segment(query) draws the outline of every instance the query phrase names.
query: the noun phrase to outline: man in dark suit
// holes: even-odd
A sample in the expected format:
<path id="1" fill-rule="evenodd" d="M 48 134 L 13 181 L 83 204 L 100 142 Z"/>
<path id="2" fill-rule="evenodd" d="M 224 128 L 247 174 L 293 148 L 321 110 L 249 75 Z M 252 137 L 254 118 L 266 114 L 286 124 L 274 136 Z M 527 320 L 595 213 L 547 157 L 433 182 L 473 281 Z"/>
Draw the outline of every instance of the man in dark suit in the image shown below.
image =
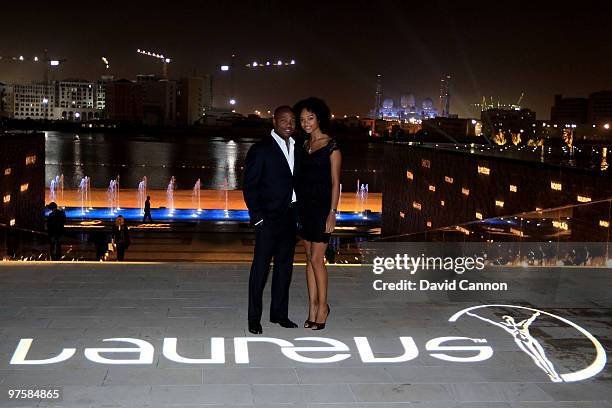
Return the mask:
<path id="1" fill-rule="evenodd" d="M 151 207 L 150 200 L 150 196 L 147 196 L 144 205 L 144 210 L 143 223 L 147 223 L 147 218 L 151 223 L 153 222 L 151 214 Z"/>
<path id="2" fill-rule="evenodd" d="M 47 230 L 50 246 L 50 259 L 53 261 L 60 261 L 62 254 L 62 247 L 61 243 L 65 225 L 66 219 L 64 211 L 60 210 L 55 202 L 52 202 L 47 206 L 51 211 L 47 218 Z"/>
<path id="3" fill-rule="evenodd" d="M 274 258 L 271 294 L 270 321 L 287 328 L 294 328 L 298 326 L 288 318 L 288 301 L 296 240 L 296 196 L 294 188 L 296 174 L 299 170 L 299 148 L 292 136 L 295 129 L 295 116 L 289 106 L 281 106 L 275 110 L 273 120 L 274 127 L 270 136 L 251 146 L 247 154 L 243 186 L 243 196 L 249 210 L 250 220 L 255 229 L 256 239 L 253 261 L 250 269 L 248 320 L 249 331 L 254 334 L 261 334 L 262 297 L 269 271 L 272 258 Z"/>

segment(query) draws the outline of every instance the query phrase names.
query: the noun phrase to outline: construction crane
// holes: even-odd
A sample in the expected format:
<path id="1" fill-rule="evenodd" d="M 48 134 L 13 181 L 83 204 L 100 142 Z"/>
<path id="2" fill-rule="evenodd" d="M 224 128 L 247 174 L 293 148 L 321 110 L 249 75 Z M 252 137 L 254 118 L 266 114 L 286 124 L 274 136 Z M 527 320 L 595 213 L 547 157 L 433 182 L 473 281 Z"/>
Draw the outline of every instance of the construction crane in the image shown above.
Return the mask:
<path id="1" fill-rule="evenodd" d="M 235 73 L 238 67 L 245 69 L 255 70 L 264 69 L 275 69 L 288 67 L 296 65 L 296 60 L 292 58 L 283 60 L 284 59 L 256 59 L 251 62 L 236 65 L 236 54 L 231 54 L 231 63 L 228 65 L 222 65 L 219 67 L 221 72 L 229 72 L 230 80 L 230 97 L 228 102 L 231 106 L 235 106 L 237 103 L 234 86 L 235 77 Z"/>
<path id="2" fill-rule="evenodd" d="M 53 58 L 49 57 L 47 49 L 45 49 L 41 58 L 37 56 L 26 56 L 22 55 L 16 56 L 0 56 L 0 62 L 21 63 L 31 62 L 44 64 L 45 67 L 43 75 L 44 83 L 48 85 L 49 79 L 49 72 L 52 67 L 57 67 L 68 60 L 64 58 Z"/>
<path id="3" fill-rule="evenodd" d="M 140 54 L 151 57 L 161 60 L 162 64 L 162 75 L 163 79 L 168 77 L 167 72 L 167 68 L 168 64 L 172 62 L 172 59 L 160 53 L 156 53 L 144 50 L 145 49 L 137 49 L 137 52 Z"/>
<path id="4" fill-rule="evenodd" d="M 516 103 L 517 104 L 511 105 L 512 109 L 516 110 L 520 110 L 521 109 L 521 105 L 520 105 L 524 97 L 525 93 L 523 92 L 522 92 Z"/>

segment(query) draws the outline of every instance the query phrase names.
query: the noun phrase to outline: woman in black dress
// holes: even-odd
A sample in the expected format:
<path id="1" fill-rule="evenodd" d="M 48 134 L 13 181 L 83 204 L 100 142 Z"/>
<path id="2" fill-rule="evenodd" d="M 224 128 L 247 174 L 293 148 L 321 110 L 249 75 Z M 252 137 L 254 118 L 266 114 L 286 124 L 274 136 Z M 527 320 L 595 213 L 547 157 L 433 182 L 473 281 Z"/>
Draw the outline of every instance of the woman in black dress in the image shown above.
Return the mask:
<path id="1" fill-rule="evenodd" d="M 324 258 L 328 242 L 336 224 L 336 216 L 340 190 L 340 182 L 341 154 L 336 140 L 328 135 L 331 113 L 324 101 L 317 98 L 309 98 L 297 103 L 294 108 L 300 128 L 306 135 L 297 186 L 299 223 L 298 233 L 303 240 L 307 257 L 306 273 L 309 299 L 309 312 L 304 327 L 316 330 L 324 329 L 330 310 L 327 300 L 328 276 Z"/>
<path id="2" fill-rule="evenodd" d="M 112 243 L 115 245 L 117 254 L 117 261 L 124 261 L 125 252 L 130 244 L 130 239 L 127 225 L 123 216 L 119 215 L 116 219 L 113 227 L 112 234 Z"/>

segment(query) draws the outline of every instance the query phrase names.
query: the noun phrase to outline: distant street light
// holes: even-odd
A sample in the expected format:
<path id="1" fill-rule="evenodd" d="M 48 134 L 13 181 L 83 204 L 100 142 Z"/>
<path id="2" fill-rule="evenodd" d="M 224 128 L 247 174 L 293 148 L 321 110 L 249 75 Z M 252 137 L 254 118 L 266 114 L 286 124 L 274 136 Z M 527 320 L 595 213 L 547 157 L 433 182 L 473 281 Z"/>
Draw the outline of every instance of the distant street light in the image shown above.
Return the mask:
<path id="1" fill-rule="evenodd" d="M 605 123 L 603 127 L 607 130 L 610 128 L 610 124 L 609 123 Z"/>
<path id="2" fill-rule="evenodd" d="M 229 104 L 233 106 L 237 104 L 237 103 L 236 99 L 233 99 L 233 98 L 229 100 Z"/>
<path id="3" fill-rule="evenodd" d="M 223 65 L 220 67 L 221 71 L 229 71 L 230 67 L 227 65 Z"/>

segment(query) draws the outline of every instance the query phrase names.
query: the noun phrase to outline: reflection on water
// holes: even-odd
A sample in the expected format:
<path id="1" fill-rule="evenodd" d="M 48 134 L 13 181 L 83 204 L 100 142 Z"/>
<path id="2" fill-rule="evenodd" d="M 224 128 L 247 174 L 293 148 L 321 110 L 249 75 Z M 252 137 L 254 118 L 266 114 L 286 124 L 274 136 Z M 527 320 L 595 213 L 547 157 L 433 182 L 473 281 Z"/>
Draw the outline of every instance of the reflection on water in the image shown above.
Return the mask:
<path id="1" fill-rule="evenodd" d="M 90 176 L 92 188 L 105 188 L 111 180 L 120 176 L 122 188 L 136 188 L 143 177 L 147 176 L 149 189 L 165 189 L 171 176 L 176 176 L 177 189 L 191 189 L 197 179 L 201 180 L 202 189 L 223 189 L 226 181 L 229 189 L 240 189 L 246 152 L 257 139 L 243 139 L 235 141 L 219 137 L 211 137 L 198 135 L 158 136 L 93 133 L 82 134 L 48 131 L 46 139 L 46 186 L 57 175 L 64 174 L 67 189 L 74 189 L 85 175 Z M 352 191 L 358 178 L 369 184 L 369 192 L 381 192 L 383 146 L 379 144 L 357 143 L 343 143 L 343 171 L 341 177 L 344 191 Z"/>

